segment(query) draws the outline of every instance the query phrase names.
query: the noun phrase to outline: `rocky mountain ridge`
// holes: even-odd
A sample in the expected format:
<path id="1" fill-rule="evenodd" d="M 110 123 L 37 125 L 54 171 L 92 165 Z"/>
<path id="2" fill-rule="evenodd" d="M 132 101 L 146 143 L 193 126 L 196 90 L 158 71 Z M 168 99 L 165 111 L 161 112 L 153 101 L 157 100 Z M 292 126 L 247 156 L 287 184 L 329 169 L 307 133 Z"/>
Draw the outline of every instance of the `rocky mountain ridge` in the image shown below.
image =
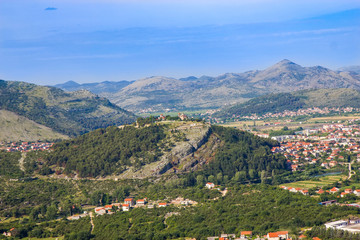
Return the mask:
<path id="1" fill-rule="evenodd" d="M 233 104 L 240 103 L 255 97 L 271 93 L 289 92 L 307 89 L 330 88 L 347 88 L 360 89 L 360 74 L 353 71 L 334 71 L 320 66 L 308 67 L 303 67 L 289 60 L 285 59 L 263 70 L 257 70 L 240 73 L 227 73 L 216 77 L 204 76 L 198 78 L 193 76 L 186 78 L 177 79 L 173 78 L 158 76 L 140 79 L 127 85 L 116 92 L 97 92 L 102 96 L 106 96 L 111 101 L 121 107 L 134 112 L 180 111 L 189 110 L 214 109 Z"/>

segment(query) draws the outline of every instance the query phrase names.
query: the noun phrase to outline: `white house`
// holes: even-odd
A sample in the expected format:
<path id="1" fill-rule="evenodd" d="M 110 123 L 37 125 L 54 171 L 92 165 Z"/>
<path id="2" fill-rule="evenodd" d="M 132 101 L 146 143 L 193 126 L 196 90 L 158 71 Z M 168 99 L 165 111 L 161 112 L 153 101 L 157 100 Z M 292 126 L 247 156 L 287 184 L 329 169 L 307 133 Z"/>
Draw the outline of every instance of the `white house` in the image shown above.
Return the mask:
<path id="1" fill-rule="evenodd" d="M 215 186 L 215 184 L 210 182 L 208 182 L 207 184 L 206 182 L 206 187 L 209 189 L 213 189 Z"/>
<path id="2" fill-rule="evenodd" d="M 106 209 L 102 207 L 97 207 L 99 208 L 95 208 L 95 213 L 99 215 L 103 215 L 106 214 Z"/>
<path id="3" fill-rule="evenodd" d="M 122 211 L 129 211 L 130 209 L 130 205 L 128 204 L 123 204 L 122 207 Z"/>

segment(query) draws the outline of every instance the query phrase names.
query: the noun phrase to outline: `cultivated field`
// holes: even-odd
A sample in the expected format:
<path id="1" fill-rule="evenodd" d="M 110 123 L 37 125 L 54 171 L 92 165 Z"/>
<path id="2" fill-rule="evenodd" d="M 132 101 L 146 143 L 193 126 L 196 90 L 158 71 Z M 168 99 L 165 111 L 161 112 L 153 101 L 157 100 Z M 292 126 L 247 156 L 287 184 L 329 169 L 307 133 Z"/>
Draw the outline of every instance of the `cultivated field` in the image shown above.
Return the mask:
<path id="1" fill-rule="evenodd" d="M 318 181 L 310 180 L 294 182 L 285 184 L 281 184 L 280 186 L 285 186 L 289 187 L 306 189 L 315 188 L 315 187 L 318 188 L 328 185 L 332 184 L 340 180 L 346 179 L 348 177 L 344 175 L 333 175 L 331 176 L 327 176 L 321 177 Z"/>

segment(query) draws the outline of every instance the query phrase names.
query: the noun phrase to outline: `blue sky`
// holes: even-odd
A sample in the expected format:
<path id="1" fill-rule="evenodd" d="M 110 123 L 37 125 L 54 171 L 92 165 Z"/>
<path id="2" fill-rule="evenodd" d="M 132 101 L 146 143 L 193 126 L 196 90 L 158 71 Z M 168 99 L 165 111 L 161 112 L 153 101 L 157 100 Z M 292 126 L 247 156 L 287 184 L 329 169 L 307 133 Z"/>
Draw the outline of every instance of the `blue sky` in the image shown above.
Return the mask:
<path id="1" fill-rule="evenodd" d="M 0 0 L 0 79 L 23 81 L 51 85 L 71 80 L 81 83 L 90 82 L 132 80 L 155 75 L 161 75 L 178 78 L 192 75 L 196 76 L 207 75 L 215 76 L 227 72 L 242 72 L 248 70 L 265 68 L 285 58 L 305 66 L 320 65 L 334 69 L 351 65 L 360 65 L 360 0 L 336 0 L 221 0 L 193 0 L 134 0 L 130 1 L 112 0 Z"/>

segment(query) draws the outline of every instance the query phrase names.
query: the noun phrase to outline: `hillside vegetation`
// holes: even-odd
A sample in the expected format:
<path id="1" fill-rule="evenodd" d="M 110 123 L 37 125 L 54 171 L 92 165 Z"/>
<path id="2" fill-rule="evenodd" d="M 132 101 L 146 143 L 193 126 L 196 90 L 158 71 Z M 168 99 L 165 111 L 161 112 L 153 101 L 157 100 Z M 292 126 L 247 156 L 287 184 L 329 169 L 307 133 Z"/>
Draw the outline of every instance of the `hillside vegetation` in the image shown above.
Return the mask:
<path id="1" fill-rule="evenodd" d="M 116 175 L 121 178 L 142 178 L 161 175 L 172 172 L 183 173 L 196 170 L 202 170 L 205 175 L 214 175 L 220 172 L 230 178 L 234 177 L 237 172 L 241 173 L 243 180 L 259 178 L 262 174 L 272 175 L 272 170 L 286 170 L 286 160 L 279 156 L 273 155 L 270 150 L 273 146 L 277 146 L 277 141 L 259 138 L 249 133 L 234 129 L 212 126 L 197 122 L 168 122 L 148 125 L 144 127 L 126 126 L 122 128 L 112 127 L 97 130 L 83 135 L 74 139 L 55 144 L 52 151 L 48 153 L 45 159 L 46 166 L 54 170 L 68 175 L 75 174 L 80 177 L 92 177 Z"/>
<path id="2" fill-rule="evenodd" d="M 272 113 L 281 112 L 285 110 L 294 111 L 303 108 L 308 108 L 317 107 L 321 108 L 328 107 L 330 108 L 335 107 L 351 107 L 360 108 L 360 90 L 340 88 L 341 89 L 321 89 L 305 90 L 288 93 L 280 93 L 261 96 L 250 100 L 244 103 L 235 105 L 224 109 L 214 114 L 215 117 L 229 117 L 236 115 L 244 116 L 254 114 L 260 115 L 268 113 Z"/>
<path id="3" fill-rule="evenodd" d="M 71 136 L 75 136 L 98 128 L 129 123 L 135 120 L 134 115 L 114 105 L 104 98 L 101 98 L 87 91 L 83 91 L 67 93 L 60 89 L 53 87 L 47 87 L 21 82 L 13 82 L 0 80 L 0 109 L 4 109 L 25 117 L 38 123 L 46 126 L 60 133 Z"/>
<path id="4" fill-rule="evenodd" d="M 0 110 L 0 141 L 30 141 L 47 140 L 62 139 L 66 139 L 69 137 L 54 131 L 50 128 L 35 122 L 17 114 L 6 110 Z"/>
<path id="5" fill-rule="evenodd" d="M 120 173 L 126 169 L 126 167 L 131 166 L 141 167 L 143 165 L 156 161 L 161 154 L 161 148 L 158 146 L 160 141 L 166 137 L 162 126 L 152 126 L 141 129 L 129 126 L 122 129 L 115 127 L 110 127 L 106 129 L 99 129 L 87 134 L 81 136 L 72 140 L 64 141 L 55 145 L 48 158 L 48 165 L 64 166 L 66 174 L 76 171 L 80 177 L 93 177 L 101 175 L 110 175 L 114 173 Z"/>

